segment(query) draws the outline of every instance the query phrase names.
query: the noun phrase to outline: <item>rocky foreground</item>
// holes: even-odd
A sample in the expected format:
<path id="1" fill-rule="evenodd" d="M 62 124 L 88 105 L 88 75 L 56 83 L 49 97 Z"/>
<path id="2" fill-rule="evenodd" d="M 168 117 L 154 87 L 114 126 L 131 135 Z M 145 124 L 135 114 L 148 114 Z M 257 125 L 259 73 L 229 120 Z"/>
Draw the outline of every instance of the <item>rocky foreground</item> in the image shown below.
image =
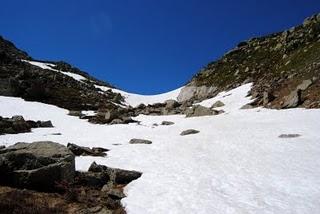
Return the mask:
<path id="1" fill-rule="evenodd" d="M 88 148 L 83 148 L 79 147 L 75 150 L 76 145 L 73 145 L 72 150 L 60 144 L 47 141 L 48 142 L 18 143 L 9 147 L 0 149 L 0 207 L 1 213 L 88 213 L 125 213 L 120 201 L 125 195 L 122 190 L 127 184 L 141 176 L 141 172 L 123 170 L 100 165 L 93 162 L 88 171 L 88 172 L 75 171 L 75 155 L 72 151 L 88 151 Z M 84 153 L 75 153 L 78 155 L 84 155 Z M 102 148 L 98 151 L 102 152 Z"/>

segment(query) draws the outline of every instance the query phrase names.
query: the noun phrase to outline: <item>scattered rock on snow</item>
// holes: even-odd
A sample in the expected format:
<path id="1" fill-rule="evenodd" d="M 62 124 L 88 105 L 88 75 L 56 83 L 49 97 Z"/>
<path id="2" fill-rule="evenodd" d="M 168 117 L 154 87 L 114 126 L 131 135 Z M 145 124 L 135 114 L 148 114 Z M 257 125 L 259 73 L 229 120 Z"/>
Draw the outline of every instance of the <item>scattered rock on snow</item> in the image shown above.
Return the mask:
<path id="1" fill-rule="evenodd" d="M 299 134 L 282 134 L 278 136 L 280 137 L 278 138 L 294 138 L 302 136 Z"/>
<path id="2" fill-rule="evenodd" d="M 76 145 L 77 144 L 68 143 L 67 147 L 74 155 L 79 156 L 99 156 L 103 157 L 107 155 L 108 154 L 104 153 L 110 150 L 104 148 L 98 147 L 94 147 L 90 149 L 89 147 L 85 147 Z"/>
<path id="3" fill-rule="evenodd" d="M 129 141 L 129 144 L 152 144 L 152 141 L 148 140 L 140 139 L 134 139 L 136 138 L 132 139 Z"/>
<path id="4" fill-rule="evenodd" d="M 43 191 L 53 191 L 57 182 L 65 181 L 72 182 L 75 174 L 75 159 L 73 154 L 64 146 L 60 144 L 48 141 L 41 141 L 43 142 L 23 143 L 18 143 L 1 150 L 0 159 L 0 184 L 6 185 Z"/>
<path id="5" fill-rule="evenodd" d="M 173 125 L 174 123 L 175 122 L 167 121 L 163 121 L 162 120 L 161 125 L 165 125 L 165 126 L 169 125 Z"/>
<path id="6" fill-rule="evenodd" d="M 188 135 L 195 134 L 199 133 L 200 131 L 193 129 L 189 129 L 184 131 L 183 131 L 179 134 L 182 136 Z"/>

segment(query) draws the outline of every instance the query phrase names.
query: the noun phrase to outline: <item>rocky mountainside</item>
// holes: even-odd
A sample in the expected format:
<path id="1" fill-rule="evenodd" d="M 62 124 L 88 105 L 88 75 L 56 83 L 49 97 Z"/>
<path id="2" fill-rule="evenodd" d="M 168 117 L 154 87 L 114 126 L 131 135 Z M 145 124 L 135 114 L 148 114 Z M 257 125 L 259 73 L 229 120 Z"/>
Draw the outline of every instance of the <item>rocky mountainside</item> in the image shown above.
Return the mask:
<path id="1" fill-rule="evenodd" d="M 42 102 L 73 110 L 96 110 L 100 107 L 106 105 L 114 105 L 114 103 L 120 104 L 123 99 L 120 95 L 111 91 L 103 93 L 95 85 L 108 87 L 112 87 L 110 84 L 97 80 L 86 73 L 64 62 L 54 62 L 34 60 L 26 53 L 16 48 L 14 44 L 0 37 L 0 95 L 21 97 L 27 100 Z M 30 61 L 34 61 L 46 63 L 50 66 L 46 69 L 27 63 Z M 81 75 L 84 80 L 79 81 L 71 76 L 74 75 Z M 56 72 L 52 71 L 53 68 Z"/>
<path id="2" fill-rule="evenodd" d="M 219 92 L 234 88 L 248 82 L 254 82 L 251 94 L 255 100 L 253 105 L 275 108 L 284 108 L 301 106 L 308 108 L 320 108 L 320 102 L 320 14 L 307 18 L 302 25 L 281 32 L 258 38 L 253 38 L 247 41 L 240 42 L 237 47 L 227 53 L 218 60 L 210 63 L 196 75 L 192 79 L 183 90 L 180 99 L 182 100 L 191 98 L 195 100 L 200 100 L 215 95 Z"/>

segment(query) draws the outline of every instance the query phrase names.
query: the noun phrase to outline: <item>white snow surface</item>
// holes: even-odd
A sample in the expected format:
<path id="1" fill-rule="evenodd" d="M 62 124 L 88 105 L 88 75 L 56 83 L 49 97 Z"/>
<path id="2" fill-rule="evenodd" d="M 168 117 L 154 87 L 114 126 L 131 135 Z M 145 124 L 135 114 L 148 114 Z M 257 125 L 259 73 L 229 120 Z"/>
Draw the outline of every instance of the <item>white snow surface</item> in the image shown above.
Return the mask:
<path id="1" fill-rule="evenodd" d="M 159 213 L 163 214 L 172 213 L 183 214 L 187 213 L 260 214 L 291 214 L 295 213 L 300 214 L 320 213 L 320 137 L 319 133 L 320 123 L 320 110 L 293 109 L 289 110 L 275 110 L 261 109 L 239 110 L 245 99 L 249 102 L 250 98 L 246 97 L 249 87 L 246 85 L 226 93 L 230 96 L 218 98 L 226 104 L 222 109 L 227 109 L 228 113 L 212 116 L 186 118 L 182 115 L 164 116 L 145 116 L 141 115 L 134 119 L 141 120 L 141 125 L 136 124 L 122 125 L 99 125 L 91 124 L 86 121 L 67 115 L 68 111 L 57 107 L 36 102 L 27 102 L 20 98 L 0 97 L 0 116 L 23 115 L 26 119 L 39 120 L 51 120 L 55 127 L 33 129 L 31 133 L 0 136 L 0 142 L 7 146 L 19 142 L 30 142 L 42 140 L 49 140 L 65 144 L 69 142 L 84 146 L 99 146 L 111 149 L 107 157 L 76 157 L 76 169 L 85 171 L 93 161 L 110 166 L 143 172 L 142 177 L 132 182 L 125 189 L 126 197 L 121 201 L 129 214 Z M 132 145 L 128 143 L 131 138 L 140 138 L 152 140 L 152 145 Z M 191 128 L 199 130 L 198 134 L 186 136 L 179 136 L 180 132 Z M 173 121 L 175 124 L 171 126 L 153 126 L 165 120 Z M 301 134 L 296 138 L 279 138 L 279 134 Z M 215 99 L 210 99 L 201 104 L 210 106 Z M 62 133 L 62 135 L 51 135 L 54 133 Z"/>
<path id="2" fill-rule="evenodd" d="M 57 66 L 55 65 L 50 63 L 46 63 L 34 61 L 22 60 L 23 61 L 28 63 L 39 67 L 43 69 L 52 70 L 52 71 L 59 72 L 65 75 L 69 76 L 78 81 L 86 80 L 86 78 L 84 76 L 77 74 L 69 72 L 66 72 L 54 69 L 51 67 Z"/>
<path id="3" fill-rule="evenodd" d="M 143 95 L 126 92 L 121 90 L 107 87 L 103 86 L 95 85 L 96 88 L 99 88 L 104 91 L 111 90 L 116 93 L 120 93 L 125 99 L 126 103 L 127 104 L 133 107 L 135 107 L 140 104 L 145 104 L 145 105 L 157 103 L 162 103 L 169 99 L 176 100 L 182 88 L 182 87 L 179 88 L 169 92 L 156 95 Z"/>

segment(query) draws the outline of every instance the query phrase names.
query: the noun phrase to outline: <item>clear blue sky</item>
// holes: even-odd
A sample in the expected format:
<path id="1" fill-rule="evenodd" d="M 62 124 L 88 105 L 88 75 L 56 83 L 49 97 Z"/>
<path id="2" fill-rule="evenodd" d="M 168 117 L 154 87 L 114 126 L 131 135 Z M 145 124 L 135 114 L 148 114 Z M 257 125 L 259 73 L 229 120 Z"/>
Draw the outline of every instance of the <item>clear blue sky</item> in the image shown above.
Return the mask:
<path id="1" fill-rule="evenodd" d="M 179 87 L 189 80 L 195 73 L 209 62 L 218 58 L 241 41 L 255 36 L 259 36 L 289 28 L 302 22 L 304 18 L 320 11 L 320 0 L 221 0 L 75 0 L 8 0 L 1 2 L 0 15 L 0 35 L 12 41 L 20 48 L 26 51 L 34 58 L 52 60 L 64 60 L 88 72 L 94 76 L 107 81 L 125 90 L 145 94 L 152 94 L 166 91 Z"/>

